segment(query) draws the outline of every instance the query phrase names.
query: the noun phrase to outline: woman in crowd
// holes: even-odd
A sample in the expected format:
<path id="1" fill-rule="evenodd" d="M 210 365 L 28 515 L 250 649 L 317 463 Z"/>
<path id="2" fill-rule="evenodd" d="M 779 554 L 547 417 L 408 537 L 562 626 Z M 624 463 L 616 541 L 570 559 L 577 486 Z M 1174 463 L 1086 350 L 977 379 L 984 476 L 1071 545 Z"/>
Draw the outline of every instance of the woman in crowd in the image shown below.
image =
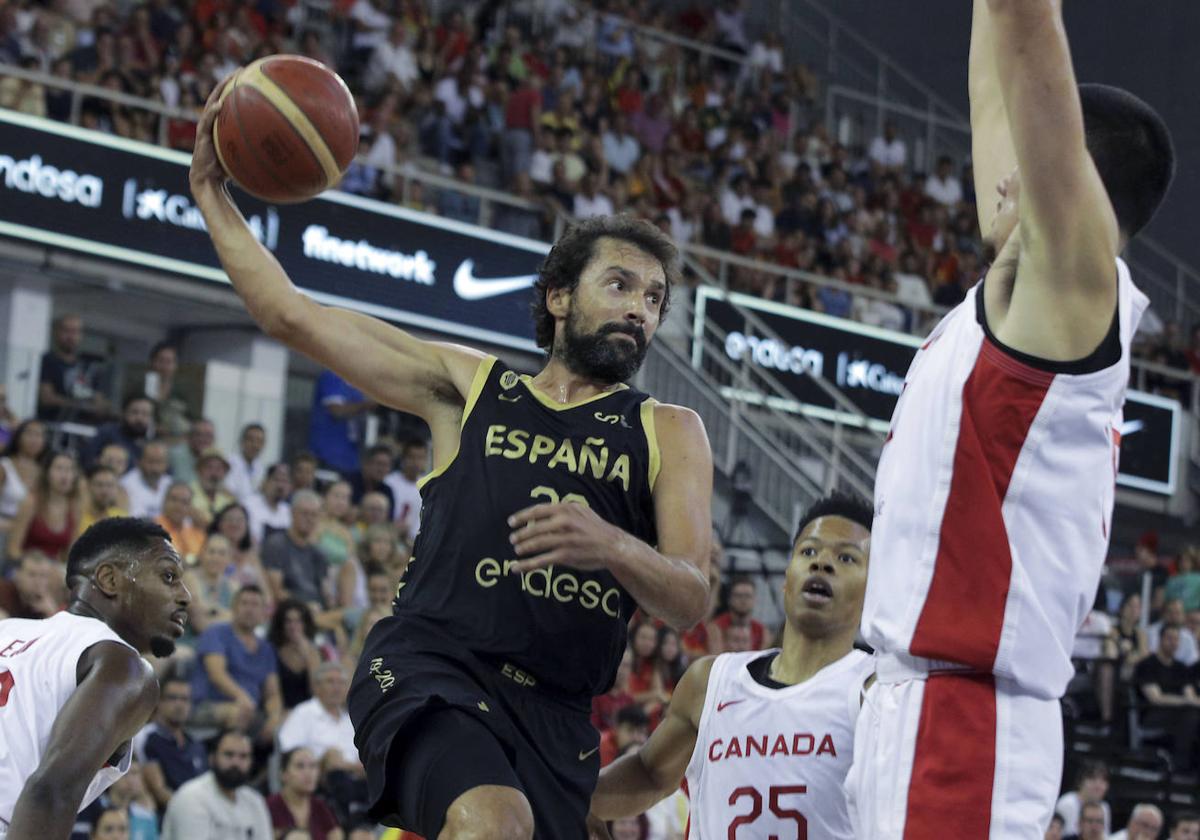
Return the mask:
<path id="1" fill-rule="evenodd" d="M 668 696 L 673 693 L 674 689 L 686 670 L 689 658 L 682 652 L 680 637 L 677 631 L 670 627 L 663 626 L 658 632 L 657 666 L 659 671 L 663 687 Z"/>
<path id="2" fill-rule="evenodd" d="M 363 608 L 368 602 L 366 583 L 370 570 L 380 569 L 398 582 L 407 564 L 407 557 L 391 525 L 373 525 L 366 529 L 356 555 L 343 566 L 342 573 L 339 577 L 337 589 L 340 604 L 347 608 Z"/>
<path id="3" fill-rule="evenodd" d="M 1147 635 L 1141 624 L 1142 600 L 1140 594 L 1134 593 L 1126 596 L 1120 607 L 1117 618 L 1104 644 L 1104 657 L 1096 666 L 1096 695 L 1103 722 L 1112 721 L 1117 691 L 1123 691 L 1131 683 L 1136 665 L 1150 653 Z"/>
<path id="4" fill-rule="evenodd" d="M 658 634 L 654 624 L 646 619 L 638 623 L 630 635 L 630 648 L 632 656 L 629 691 L 633 696 L 636 703 L 642 705 L 649 717 L 654 721 L 670 698 L 664 687 L 658 656 Z"/>
<path id="5" fill-rule="evenodd" d="M 1165 598 L 1167 602 L 1177 599 L 1183 602 L 1185 611 L 1189 613 L 1200 609 L 1200 548 L 1190 545 L 1181 554 L 1177 562 L 1175 574 L 1167 581 Z"/>
<path id="6" fill-rule="evenodd" d="M 209 534 L 200 552 L 196 566 L 184 571 L 184 582 L 191 594 L 192 599 L 189 605 L 189 633 L 200 634 L 211 624 L 230 620 L 232 602 L 237 586 L 232 575 L 234 550 L 230 541 L 221 534 Z"/>
<path id="7" fill-rule="evenodd" d="M 122 809 L 114 807 L 103 810 L 100 814 L 92 828 L 89 836 L 91 840 L 130 840 L 130 822 L 127 813 Z"/>
<path id="8" fill-rule="evenodd" d="M 629 690 L 629 685 L 632 668 L 632 652 L 627 648 L 620 662 L 614 682 L 608 692 L 593 699 L 591 723 L 601 733 L 615 728 L 617 712 L 621 709 L 634 704 L 635 700 Z"/>
<path id="9" fill-rule="evenodd" d="M 44 460 L 44 465 L 33 490 L 20 504 L 12 525 L 7 547 L 10 559 L 16 560 L 27 550 L 36 550 L 65 565 L 68 549 L 73 540 L 80 515 L 77 487 L 79 478 L 77 462 L 73 453 L 65 452 L 51 452 Z"/>
<path id="10" fill-rule="evenodd" d="M 48 444 L 45 426 L 38 420 L 28 420 L 16 427 L 0 459 L 0 535 L 8 533 L 21 503 L 29 494 L 37 482 L 40 472 L 39 461 Z"/>
<path id="11" fill-rule="evenodd" d="M 321 662 L 321 655 L 315 643 L 316 627 L 311 611 L 306 604 L 291 599 L 279 602 L 271 621 L 267 637 L 276 651 L 278 673 L 283 704 L 287 710 L 312 697 L 311 680 L 313 674 Z"/>
<path id="12" fill-rule="evenodd" d="M 350 484 L 344 481 L 335 481 L 324 491 L 321 519 L 316 532 L 314 543 L 324 556 L 328 564 L 331 583 L 337 584 L 342 567 L 355 550 L 355 540 L 352 532 L 346 521 L 353 522 Z"/>
<path id="13" fill-rule="evenodd" d="M 318 783 L 319 769 L 317 758 L 307 748 L 296 748 L 283 754 L 281 759 L 282 781 L 281 790 L 266 799 L 274 829 L 280 837 L 287 836 L 290 829 L 300 829 L 306 831 L 311 840 L 343 840 L 344 834 L 327 804 L 319 797 L 314 795 Z"/>
<path id="14" fill-rule="evenodd" d="M 269 604 L 271 591 L 257 551 L 251 540 L 248 517 L 244 507 L 238 503 L 232 503 L 221 509 L 214 518 L 208 529 L 209 534 L 219 534 L 225 537 L 231 545 L 233 565 L 232 577 L 236 588 L 249 584 L 260 586 Z"/>
<path id="15" fill-rule="evenodd" d="M 127 816 L 129 840 L 158 840 L 158 823 L 155 803 L 145 787 L 141 766 L 137 759 L 132 759 L 129 771 L 114 783 L 105 794 L 110 809 L 122 811 Z"/>

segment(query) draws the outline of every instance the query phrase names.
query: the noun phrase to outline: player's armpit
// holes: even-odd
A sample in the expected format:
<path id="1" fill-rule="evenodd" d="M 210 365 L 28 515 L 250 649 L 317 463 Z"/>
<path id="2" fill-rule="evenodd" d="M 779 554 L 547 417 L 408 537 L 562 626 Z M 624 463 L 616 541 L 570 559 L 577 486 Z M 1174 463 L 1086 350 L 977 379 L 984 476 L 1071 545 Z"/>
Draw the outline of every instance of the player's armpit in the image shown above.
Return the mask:
<path id="1" fill-rule="evenodd" d="M 37 770 L 26 782 L 14 809 L 8 836 L 65 840 L 70 835 L 81 800 L 92 779 L 110 757 L 142 727 L 153 712 L 158 700 L 158 684 L 149 665 L 130 649 L 114 642 L 100 642 L 87 651 L 81 661 L 86 672 L 74 693 L 60 711 L 51 731 L 49 742 Z"/>
<path id="2" fill-rule="evenodd" d="M 714 657 L 703 657 L 691 664 L 677 686 L 663 721 L 639 750 L 622 757 L 602 770 L 592 801 L 592 813 L 605 820 L 640 814 L 678 788 L 695 748 L 701 714 Z"/>

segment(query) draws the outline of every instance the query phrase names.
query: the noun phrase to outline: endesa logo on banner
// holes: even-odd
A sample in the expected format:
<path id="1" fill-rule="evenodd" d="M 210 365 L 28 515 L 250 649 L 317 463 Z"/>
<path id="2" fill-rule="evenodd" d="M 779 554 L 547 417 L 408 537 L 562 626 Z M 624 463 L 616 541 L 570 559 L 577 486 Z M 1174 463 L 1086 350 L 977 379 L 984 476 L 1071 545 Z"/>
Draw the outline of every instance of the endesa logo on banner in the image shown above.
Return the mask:
<path id="1" fill-rule="evenodd" d="M 908 369 L 922 339 L 748 296 L 702 287 L 697 290 L 695 336 L 706 319 L 726 332 L 721 351 L 729 360 L 768 369 L 789 392 L 793 400 L 772 400 L 772 406 L 825 418 L 838 416 L 847 423 L 859 423 L 859 417 L 839 411 L 830 397 L 812 378 L 818 375 L 837 388 L 867 416 L 870 427 L 885 432 Z M 1117 484 L 1164 495 L 1175 493 L 1182 428 L 1182 409 L 1179 402 L 1132 390 L 1127 393 Z M 739 390 L 731 380 L 722 391 L 728 399 L 759 402 L 763 395 Z M 760 336 L 739 310 L 749 310 L 773 332 L 776 338 Z M 704 353 L 715 352 L 696 340 L 693 344 L 693 365 L 701 367 Z"/>
<path id="2" fill-rule="evenodd" d="M 237 192 L 238 204 L 256 238 L 276 256 L 296 285 L 321 301 L 467 340 L 537 351 L 529 311 L 531 286 L 549 245 L 347 194 L 331 192 L 299 205 L 272 206 Z M 0 234 L 213 282 L 227 282 L 188 186 L 189 155 L 12 112 L 0 111 Z"/>

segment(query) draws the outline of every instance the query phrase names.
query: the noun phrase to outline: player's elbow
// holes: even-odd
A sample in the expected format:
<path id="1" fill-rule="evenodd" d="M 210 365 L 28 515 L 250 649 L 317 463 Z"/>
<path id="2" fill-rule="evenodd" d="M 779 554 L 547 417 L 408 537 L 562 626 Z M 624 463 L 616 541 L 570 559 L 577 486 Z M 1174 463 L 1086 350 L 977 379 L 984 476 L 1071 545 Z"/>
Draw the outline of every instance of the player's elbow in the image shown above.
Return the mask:
<path id="1" fill-rule="evenodd" d="M 57 773 L 37 771 L 27 779 L 20 797 L 41 812 L 55 813 L 65 809 L 76 810 L 85 793 L 86 783 L 91 780 L 81 773 Z"/>

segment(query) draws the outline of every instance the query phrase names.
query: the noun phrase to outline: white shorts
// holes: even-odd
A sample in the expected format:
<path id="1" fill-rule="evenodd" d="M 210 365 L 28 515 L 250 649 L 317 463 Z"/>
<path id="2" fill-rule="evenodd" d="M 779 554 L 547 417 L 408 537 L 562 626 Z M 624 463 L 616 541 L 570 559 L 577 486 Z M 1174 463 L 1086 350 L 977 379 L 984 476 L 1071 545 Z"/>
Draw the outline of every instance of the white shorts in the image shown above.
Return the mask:
<path id="1" fill-rule="evenodd" d="M 895 657 L 880 657 L 877 682 L 867 691 L 856 726 L 853 763 L 845 783 L 854 836 L 860 840 L 928 840 L 941 837 L 968 840 L 1041 840 L 1052 816 L 1061 780 L 1063 742 L 1060 703 L 1014 692 L 1011 685 L 988 674 L 955 670 L 924 671 L 907 666 L 897 667 Z"/>

